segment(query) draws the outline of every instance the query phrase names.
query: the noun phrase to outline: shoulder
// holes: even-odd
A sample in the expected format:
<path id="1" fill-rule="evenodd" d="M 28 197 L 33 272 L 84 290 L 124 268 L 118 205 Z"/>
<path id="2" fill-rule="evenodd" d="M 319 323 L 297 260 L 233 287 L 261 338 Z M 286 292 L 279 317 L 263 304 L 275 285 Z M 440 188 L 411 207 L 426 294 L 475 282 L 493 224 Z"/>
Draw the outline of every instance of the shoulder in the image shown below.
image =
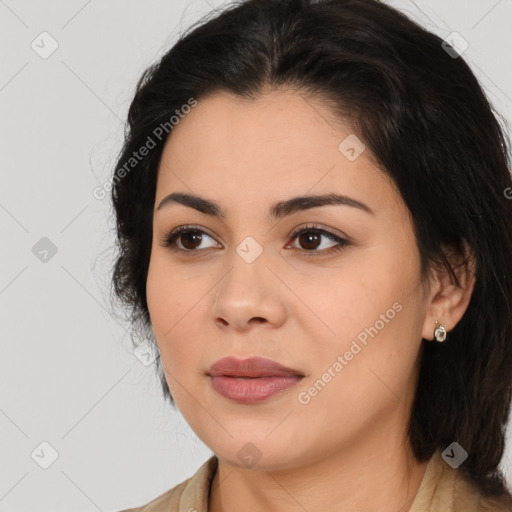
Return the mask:
<path id="1" fill-rule="evenodd" d="M 512 497 L 494 498 L 483 496 L 479 489 L 463 475 L 457 470 L 456 481 L 454 488 L 454 499 L 464 507 L 462 508 L 470 512 L 512 512 Z"/>
<path id="2" fill-rule="evenodd" d="M 441 456 L 438 450 L 431 458 L 422 482 L 411 507 L 410 512 L 435 512 L 439 511 L 448 512 L 512 512 L 512 506 L 501 500 L 484 497 L 476 486 L 466 478 L 460 469 L 451 467 Z"/>
<path id="3" fill-rule="evenodd" d="M 207 512 L 209 494 L 211 482 L 214 476 L 217 466 L 218 460 L 214 455 L 199 468 L 195 474 L 191 477 L 165 492 L 146 504 L 135 508 L 126 509 L 118 512 L 177 512 L 193 510 L 196 512 Z"/>
<path id="4" fill-rule="evenodd" d="M 170 511 L 179 510 L 179 502 L 185 488 L 189 483 L 191 479 L 188 479 L 149 502 L 144 505 L 134 508 L 126 509 L 118 512 L 149 512 Z"/>
<path id="5" fill-rule="evenodd" d="M 462 509 L 468 512 L 512 512 L 512 500 L 507 498 L 493 498 L 483 496 L 475 484 L 471 483 L 461 473 L 457 471 L 456 482 L 454 486 L 454 504 L 460 505 Z"/>

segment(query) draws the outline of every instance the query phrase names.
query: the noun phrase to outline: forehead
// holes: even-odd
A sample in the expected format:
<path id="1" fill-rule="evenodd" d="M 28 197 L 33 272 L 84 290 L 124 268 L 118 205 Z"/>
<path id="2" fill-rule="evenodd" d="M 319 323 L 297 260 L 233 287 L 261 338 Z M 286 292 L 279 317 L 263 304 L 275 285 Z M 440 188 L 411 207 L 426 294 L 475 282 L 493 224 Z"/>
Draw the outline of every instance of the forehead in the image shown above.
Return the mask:
<path id="1" fill-rule="evenodd" d="M 242 204 L 253 203 L 255 198 L 267 198 L 269 203 L 291 196 L 303 195 L 307 193 L 334 193 L 373 198 L 374 203 L 382 202 L 390 194 L 397 194 L 388 178 L 372 163 L 366 149 L 354 161 L 349 160 L 339 147 L 344 140 L 355 135 L 349 126 L 336 119 L 321 100 L 292 92 L 277 91 L 264 94 L 251 101 L 242 100 L 228 93 L 217 93 L 202 100 L 175 125 L 166 143 L 160 164 L 156 200 L 173 191 L 187 191 L 211 197 L 227 204 L 237 201 Z"/>

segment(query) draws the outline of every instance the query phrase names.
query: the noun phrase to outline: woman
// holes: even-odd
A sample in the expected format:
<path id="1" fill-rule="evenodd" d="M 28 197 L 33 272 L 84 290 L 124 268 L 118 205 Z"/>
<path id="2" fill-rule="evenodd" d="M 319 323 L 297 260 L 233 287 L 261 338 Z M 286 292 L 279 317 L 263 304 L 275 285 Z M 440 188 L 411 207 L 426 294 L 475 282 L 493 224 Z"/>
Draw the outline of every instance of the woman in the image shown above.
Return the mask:
<path id="1" fill-rule="evenodd" d="M 512 497 L 498 468 L 503 454 L 512 383 L 512 188 L 506 138 L 478 82 L 460 54 L 460 38 L 443 41 L 392 8 L 374 0 L 244 0 L 191 28 L 140 80 L 129 113 L 129 128 L 113 182 L 112 197 L 116 213 L 119 254 L 114 271 L 115 292 L 131 309 L 133 323 L 151 332 L 159 352 L 158 368 L 165 396 L 177 407 L 197 435 L 215 453 L 194 476 L 135 511 L 194 511 L 201 512 L 327 510 L 397 512 L 512 511 Z"/>

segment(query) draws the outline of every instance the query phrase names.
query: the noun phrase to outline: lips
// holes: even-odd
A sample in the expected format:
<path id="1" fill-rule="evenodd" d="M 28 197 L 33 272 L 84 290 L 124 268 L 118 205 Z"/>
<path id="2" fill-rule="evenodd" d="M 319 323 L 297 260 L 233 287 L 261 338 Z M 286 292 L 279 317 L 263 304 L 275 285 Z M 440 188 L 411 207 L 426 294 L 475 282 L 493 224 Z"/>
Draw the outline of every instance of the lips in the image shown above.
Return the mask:
<path id="1" fill-rule="evenodd" d="M 233 402 L 246 405 L 250 405 L 260 403 L 280 394 L 296 385 L 305 375 L 299 370 L 289 368 L 269 359 L 256 357 L 240 360 L 233 357 L 227 357 L 219 360 L 211 366 L 208 376 L 213 389 L 219 394 Z"/>
<path id="2" fill-rule="evenodd" d="M 241 360 L 234 357 L 225 357 L 215 362 L 209 369 L 209 376 L 214 377 L 218 377 L 223 376 L 227 377 L 250 378 L 273 377 L 278 377 L 297 376 L 304 377 L 304 373 L 299 370 L 286 367 L 270 359 L 259 357 L 253 357 Z"/>

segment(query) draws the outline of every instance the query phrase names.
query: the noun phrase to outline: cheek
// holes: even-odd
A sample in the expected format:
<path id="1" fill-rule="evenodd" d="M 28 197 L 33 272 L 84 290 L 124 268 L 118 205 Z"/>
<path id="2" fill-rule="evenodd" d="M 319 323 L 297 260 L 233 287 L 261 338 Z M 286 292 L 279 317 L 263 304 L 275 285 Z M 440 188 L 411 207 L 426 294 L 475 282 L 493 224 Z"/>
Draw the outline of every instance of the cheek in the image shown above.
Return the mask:
<path id="1" fill-rule="evenodd" d="M 345 327 L 343 320 L 350 321 L 349 314 L 342 316 L 335 328 L 337 333 L 336 342 L 324 337 L 323 352 L 317 356 L 311 376 L 301 389 L 299 412 L 303 421 L 308 423 L 311 429 L 322 428 L 327 437 L 338 438 L 350 437 L 355 433 L 371 427 L 382 418 L 403 406 L 414 391 L 416 382 L 417 356 L 421 340 L 414 340 L 413 331 L 418 330 L 415 308 L 397 303 L 390 304 L 384 299 L 383 304 L 391 308 L 378 308 L 375 303 L 354 305 L 354 311 L 358 316 L 358 326 Z M 384 321 L 380 317 L 380 313 L 384 314 Z"/>
<path id="2" fill-rule="evenodd" d="M 422 317 L 424 307 L 419 278 L 419 266 L 413 254 L 406 258 L 397 258 L 396 254 L 409 249 L 383 246 L 366 251 L 345 270 L 341 269 L 336 279 L 330 281 L 328 295 L 316 293 L 318 301 L 315 306 L 321 312 L 321 318 L 328 327 L 318 341 L 319 354 L 315 365 L 316 371 L 320 371 L 323 365 L 325 371 L 337 361 L 339 355 L 344 359 L 342 372 L 351 386 L 359 386 L 361 390 L 372 386 L 372 381 L 378 381 L 378 377 L 372 374 L 372 370 L 381 373 L 390 386 L 404 387 L 411 378 L 421 340 Z M 315 293 L 310 293 L 307 297 L 314 297 Z"/>
<path id="3" fill-rule="evenodd" d="M 341 340 L 355 337 L 376 325 L 378 331 L 389 330 L 390 325 L 398 323 L 403 315 L 400 311 L 411 299 L 411 295 L 417 276 L 414 267 L 397 264 L 397 259 L 392 255 L 387 256 L 385 252 L 376 248 L 360 254 L 337 271 L 328 282 L 322 284 L 316 291 L 310 290 L 307 297 L 317 297 L 315 308 L 320 312 L 326 326 Z M 361 334 L 362 342 L 365 334 Z"/>
<path id="4" fill-rule="evenodd" d="M 193 375 L 191 368 L 198 369 L 198 362 L 204 349 L 205 337 L 198 330 L 205 325 L 204 317 L 207 313 L 208 298 L 207 294 L 212 285 L 202 280 L 197 283 L 178 269 L 170 270 L 168 260 L 164 256 L 152 258 L 149 266 L 146 287 L 146 294 L 151 323 L 163 364 L 167 372 L 176 377 L 179 381 L 190 380 Z M 175 385 L 172 379 L 167 379 L 172 392 Z"/>
<path id="5" fill-rule="evenodd" d="M 179 320 L 184 314 L 182 311 L 184 307 L 185 299 L 181 290 L 176 282 L 176 274 L 172 274 L 166 269 L 162 259 L 152 257 L 150 261 L 146 286 L 146 293 L 149 313 L 152 327 L 158 346 L 164 366 L 170 371 L 176 358 L 172 352 L 178 348 L 175 343 L 171 344 L 170 340 L 179 340 L 175 334 L 181 326 Z"/>
<path id="6" fill-rule="evenodd" d="M 165 328 L 164 323 L 171 325 L 167 313 L 169 311 L 173 311 L 169 307 L 171 300 L 171 294 L 167 293 L 169 289 L 169 280 L 162 271 L 162 266 L 160 262 L 152 256 L 149 264 L 148 273 L 146 284 L 146 295 L 149 313 L 154 333 L 159 343 L 162 341 L 162 334 Z"/>
<path id="7" fill-rule="evenodd" d="M 201 292 L 193 281 L 185 278 L 181 269 L 172 267 L 168 259 L 157 249 L 155 254 L 153 253 L 150 261 L 146 285 L 146 296 L 153 329 L 160 342 L 171 336 L 180 320 L 193 306 L 199 299 Z"/>

